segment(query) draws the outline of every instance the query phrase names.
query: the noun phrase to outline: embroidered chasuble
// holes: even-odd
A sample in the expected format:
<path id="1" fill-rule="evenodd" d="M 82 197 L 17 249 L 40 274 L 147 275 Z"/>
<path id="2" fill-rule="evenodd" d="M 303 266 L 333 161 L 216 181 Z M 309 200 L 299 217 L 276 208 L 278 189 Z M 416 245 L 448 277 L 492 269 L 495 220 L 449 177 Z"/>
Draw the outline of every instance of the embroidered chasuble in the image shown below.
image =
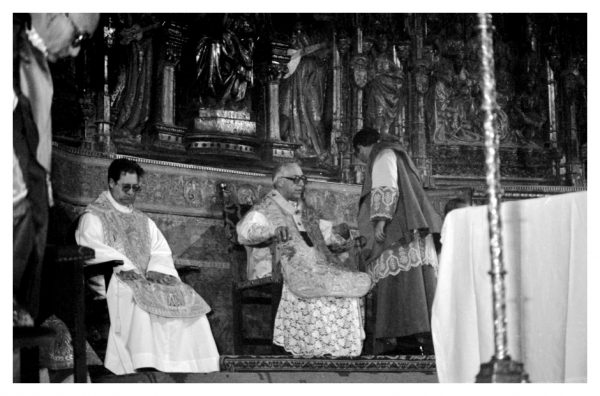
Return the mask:
<path id="1" fill-rule="evenodd" d="M 104 191 L 94 203 L 90 204 L 81 218 L 76 233 L 77 244 L 95 249 L 96 257 L 88 261 L 87 265 L 110 260 L 122 260 L 124 265 L 116 267 L 106 295 L 110 318 L 109 335 L 104 366 L 117 375 L 133 373 L 139 368 L 152 367 L 164 372 L 210 372 L 219 370 L 219 354 L 205 313 L 211 309 L 191 287 L 180 281 L 174 265 L 171 251 L 164 237 L 153 221 L 140 211 L 118 204 L 112 197 L 109 191 Z M 173 276 L 179 281 L 173 285 L 163 285 L 146 280 L 145 275 L 149 270 Z M 122 280 L 119 272 L 132 270 L 140 275 L 137 280 Z"/>
<path id="2" fill-rule="evenodd" d="M 134 208 L 129 214 L 116 210 L 109 200 L 106 195 L 101 195 L 97 200 L 88 206 L 87 210 L 101 219 L 105 243 L 130 258 L 142 276 L 140 279 L 123 279 L 117 274 L 122 282 L 126 283 L 132 290 L 136 303 L 147 312 L 164 317 L 191 317 L 203 315 L 210 312 L 210 306 L 196 293 L 192 287 L 180 281 L 174 285 L 164 285 L 146 280 L 145 276 L 150 258 L 149 222 L 146 215 Z"/>
<path id="3" fill-rule="evenodd" d="M 147 216 L 133 208 L 130 213 L 126 213 L 116 210 L 107 197 L 106 194 L 102 194 L 98 199 L 88 206 L 86 210 L 95 215 L 101 220 L 104 237 L 104 243 L 120 252 L 131 260 L 142 275 L 145 274 L 150 257 L 150 243 Z"/>

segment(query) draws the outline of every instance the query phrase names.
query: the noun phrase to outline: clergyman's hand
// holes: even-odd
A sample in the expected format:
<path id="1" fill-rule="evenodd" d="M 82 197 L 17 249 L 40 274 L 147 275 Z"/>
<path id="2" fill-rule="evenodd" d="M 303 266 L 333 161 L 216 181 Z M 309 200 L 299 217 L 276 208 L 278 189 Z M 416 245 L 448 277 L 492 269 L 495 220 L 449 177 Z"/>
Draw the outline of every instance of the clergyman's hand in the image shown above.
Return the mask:
<path id="1" fill-rule="evenodd" d="M 122 280 L 130 280 L 141 279 L 142 277 L 141 275 L 134 270 L 129 270 L 127 271 L 120 271 L 119 273 Z"/>
<path id="2" fill-rule="evenodd" d="M 177 278 L 173 276 L 166 274 L 154 271 L 148 271 L 146 274 L 146 279 L 149 281 L 161 284 L 168 285 L 172 285 L 176 283 L 177 282 Z"/>
<path id="3" fill-rule="evenodd" d="M 280 226 L 275 229 L 275 233 L 274 237 L 280 242 L 286 242 L 289 238 L 289 231 L 287 226 Z"/>
<path id="4" fill-rule="evenodd" d="M 384 220 L 380 220 L 376 223 L 375 228 L 375 238 L 377 242 L 381 243 L 385 241 L 386 233 L 385 234 L 385 229 L 386 221 Z"/>
<path id="5" fill-rule="evenodd" d="M 341 223 L 333 227 L 333 232 L 336 234 L 340 235 L 342 238 L 347 239 L 350 237 L 350 229 L 347 223 Z"/>

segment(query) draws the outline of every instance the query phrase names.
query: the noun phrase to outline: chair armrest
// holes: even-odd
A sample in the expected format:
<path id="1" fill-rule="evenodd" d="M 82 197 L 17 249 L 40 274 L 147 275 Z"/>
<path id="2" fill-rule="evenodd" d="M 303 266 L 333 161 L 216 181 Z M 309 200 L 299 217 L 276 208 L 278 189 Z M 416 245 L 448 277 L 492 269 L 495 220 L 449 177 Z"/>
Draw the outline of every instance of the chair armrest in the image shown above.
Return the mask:
<path id="1" fill-rule="evenodd" d="M 274 237 L 270 237 L 270 238 L 266 240 L 263 242 L 251 245 L 246 245 L 253 248 L 262 248 L 271 247 L 275 244 L 277 243 L 277 239 Z"/>
<path id="2" fill-rule="evenodd" d="M 52 245 L 48 245 L 45 252 L 46 259 L 61 263 L 71 263 L 83 261 L 95 258 L 95 253 L 93 249 L 84 246 L 72 245 L 62 246 Z"/>
<path id="3" fill-rule="evenodd" d="M 272 259 L 272 273 L 271 277 L 274 283 L 282 283 L 283 279 L 282 280 L 281 264 L 279 251 L 277 248 L 277 244 L 278 244 L 277 240 L 273 240 L 269 246 L 271 251 Z"/>
<path id="4" fill-rule="evenodd" d="M 353 239 L 348 239 L 347 241 L 341 244 L 333 244 L 329 246 L 328 247 L 331 252 L 335 254 L 339 254 L 341 253 L 350 251 L 351 249 L 355 247 L 356 243 Z"/>
<path id="5" fill-rule="evenodd" d="M 103 275 L 105 282 L 105 288 L 107 291 L 113 272 L 113 268 L 120 265 L 125 263 L 121 260 L 112 260 L 110 261 L 102 262 L 88 265 L 84 266 L 84 278 L 89 279 L 96 276 Z"/>
<path id="6" fill-rule="evenodd" d="M 84 268 L 84 274 L 86 278 L 102 275 L 106 276 L 108 274 L 112 275 L 113 269 L 114 267 L 125 264 L 122 260 L 113 260 L 109 261 L 103 262 L 87 265 Z"/>

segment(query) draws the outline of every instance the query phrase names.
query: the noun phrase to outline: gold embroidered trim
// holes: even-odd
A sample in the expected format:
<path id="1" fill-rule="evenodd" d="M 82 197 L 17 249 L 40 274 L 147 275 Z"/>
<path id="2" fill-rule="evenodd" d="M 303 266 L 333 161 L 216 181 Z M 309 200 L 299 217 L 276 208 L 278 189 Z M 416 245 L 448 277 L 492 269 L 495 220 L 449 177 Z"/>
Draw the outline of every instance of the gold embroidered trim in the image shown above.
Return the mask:
<path id="1" fill-rule="evenodd" d="M 387 186 L 381 186 L 371 190 L 370 220 L 388 219 L 392 219 L 395 212 L 399 194 L 398 189 Z"/>

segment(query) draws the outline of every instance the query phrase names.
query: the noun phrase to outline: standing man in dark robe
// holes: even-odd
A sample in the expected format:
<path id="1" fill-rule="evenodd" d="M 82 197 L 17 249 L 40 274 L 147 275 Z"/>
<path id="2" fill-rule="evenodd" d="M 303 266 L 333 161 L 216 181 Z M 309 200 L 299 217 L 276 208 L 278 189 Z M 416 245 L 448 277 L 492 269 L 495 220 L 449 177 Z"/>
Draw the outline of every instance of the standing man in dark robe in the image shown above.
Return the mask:
<path id="1" fill-rule="evenodd" d="M 94 33 L 99 21 L 99 14 L 36 13 L 32 14 L 13 14 L 13 226 L 13 326 L 31 326 L 39 311 L 42 265 L 46 241 L 49 207 L 53 205 L 50 179 L 52 138 L 51 121 L 51 108 L 53 93 L 53 86 L 49 63 L 64 58 L 77 56 L 86 40 Z"/>
<path id="2" fill-rule="evenodd" d="M 397 142 L 383 140 L 375 129 L 364 128 L 353 137 L 353 145 L 357 158 L 367 165 L 359 206 L 358 223 L 361 236 L 367 239 L 362 254 L 362 261 L 373 282 L 376 304 L 374 337 L 377 341 L 374 353 L 397 352 L 406 353 L 406 346 L 427 348 L 429 344 L 431 310 L 436 284 L 437 258 L 432 233 L 440 233 L 441 220 L 426 196 L 416 167 L 406 152 Z"/>

